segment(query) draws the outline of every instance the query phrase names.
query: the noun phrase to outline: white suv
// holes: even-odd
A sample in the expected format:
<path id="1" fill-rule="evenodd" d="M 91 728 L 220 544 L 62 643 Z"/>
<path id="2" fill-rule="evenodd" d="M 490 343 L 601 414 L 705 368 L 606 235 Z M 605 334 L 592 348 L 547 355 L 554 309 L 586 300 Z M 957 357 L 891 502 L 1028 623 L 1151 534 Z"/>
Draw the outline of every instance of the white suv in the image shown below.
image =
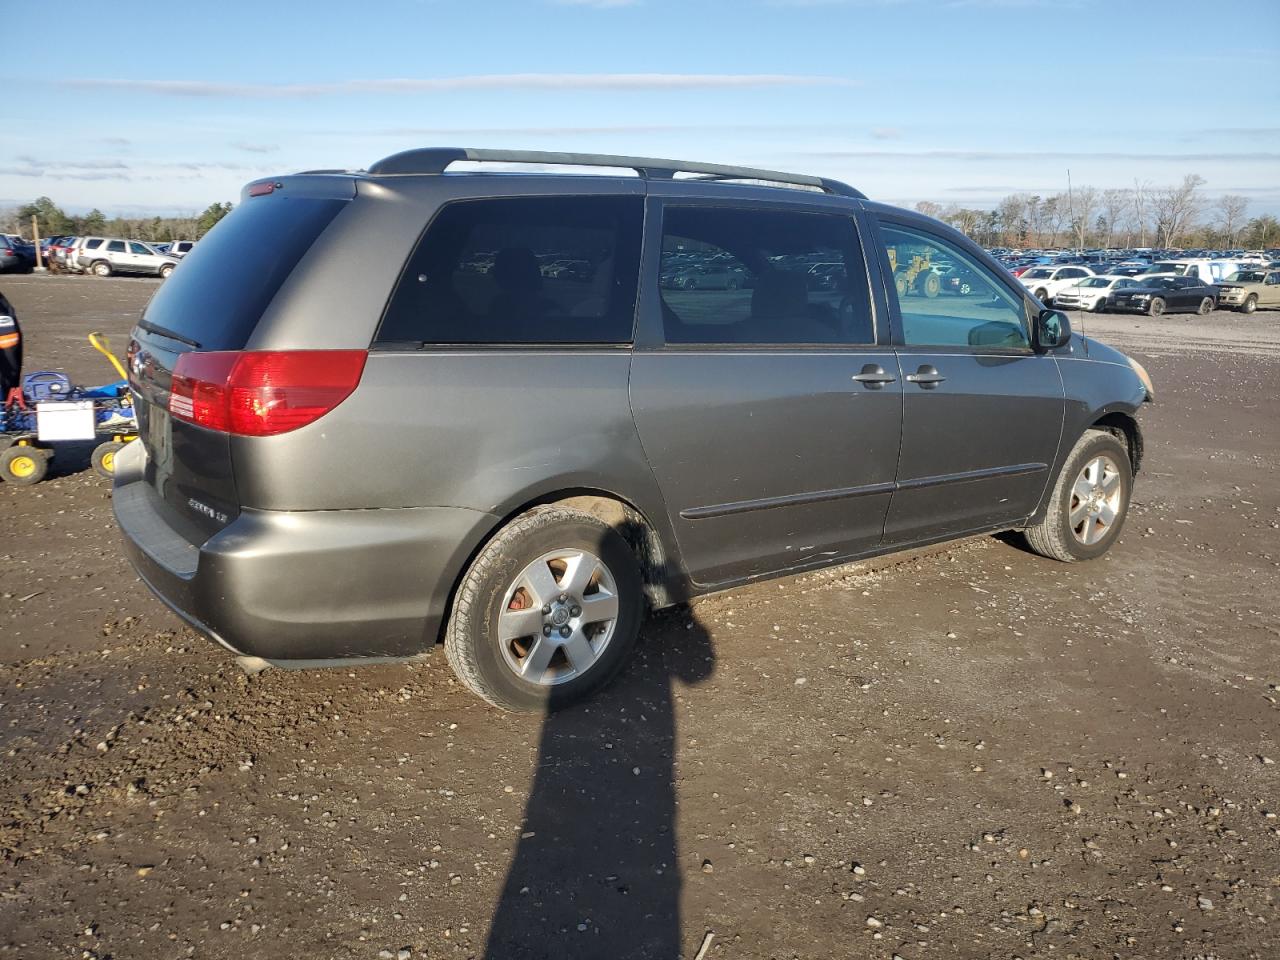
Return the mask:
<path id="1" fill-rule="evenodd" d="M 157 275 L 165 279 L 172 273 L 178 262 L 178 258 L 162 255 L 141 241 L 115 238 L 104 238 L 90 237 L 77 246 L 74 252 L 75 267 L 82 271 L 105 277 L 116 273 Z"/>
<path id="2" fill-rule="evenodd" d="M 1024 272 L 1019 278 L 1022 284 L 1036 296 L 1042 303 L 1049 305 L 1057 293 L 1064 288 L 1075 284 L 1087 277 L 1094 276 L 1093 271 L 1086 267 L 1074 265 L 1034 267 Z"/>

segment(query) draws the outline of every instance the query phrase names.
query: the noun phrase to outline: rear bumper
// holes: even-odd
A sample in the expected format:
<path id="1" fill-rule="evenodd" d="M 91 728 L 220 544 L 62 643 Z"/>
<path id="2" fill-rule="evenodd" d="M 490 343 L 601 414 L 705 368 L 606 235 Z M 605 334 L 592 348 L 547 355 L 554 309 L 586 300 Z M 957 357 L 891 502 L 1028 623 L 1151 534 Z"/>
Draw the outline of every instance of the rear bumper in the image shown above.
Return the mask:
<path id="1" fill-rule="evenodd" d="M 130 562 L 153 592 L 192 627 L 235 653 L 275 662 L 410 657 L 429 651 L 446 615 L 451 588 L 467 558 L 496 520 L 487 514 L 458 507 L 280 512 L 246 509 L 226 527 L 202 544 L 188 542 L 167 519 L 173 511 L 143 479 L 146 452 L 137 440 L 117 454 L 113 506 Z"/>

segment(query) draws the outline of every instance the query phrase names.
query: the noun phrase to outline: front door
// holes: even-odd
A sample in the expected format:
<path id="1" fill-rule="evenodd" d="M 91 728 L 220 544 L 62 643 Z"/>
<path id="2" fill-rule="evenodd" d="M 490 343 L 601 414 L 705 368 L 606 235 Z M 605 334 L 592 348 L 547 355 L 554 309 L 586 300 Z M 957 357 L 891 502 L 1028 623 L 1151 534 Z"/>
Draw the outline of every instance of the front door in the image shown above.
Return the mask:
<path id="1" fill-rule="evenodd" d="M 1033 513 L 1043 494 L 1060 440 L 1065 407 L 1064 390 L 1055 358 L 1032 352 L 1027 304 L 1014 287 L 962 246 L 909 221 L 885 217 L 879 225 L 888 260 L 898 271 L 963 267 L 973 272 L 975 280 L 967 296 L 944 291 L 928 296 L 933 287 L 915 281 L 888 286 L 897 308 L 894 314 L 898 358 L 904 382 L 902 447 L 895 492 L 886 525 L 885 542 L 900 544 L 957 535 L 1023 519 Z"/>
<path id="2" fill-rule="evenodd" d="M 852 214 L 798 211 L 795 204 L 772 206 L 757 202 L 750 208 L 651 199 L 651 225 L 661 216 L 661 234 L 648 245 L 642 335 L 633 356 L 630 391 L 633 414 L 648 459 L 663 493 L 687 569 L 698 585 L 714 585 L 788 569 L 819 565 L 878 546 L 891 496 L 899 446 L 902 388 L 885 324 L 883 342 L 877 342 L 877 318 L 871 306 L 868 269 Z M 741 288 L 688 289 L 679 277 L 713 260 L 741 278 Z M 816 263 L 839 263 L 831 276 L 817 277 L 809 272 Z"/>

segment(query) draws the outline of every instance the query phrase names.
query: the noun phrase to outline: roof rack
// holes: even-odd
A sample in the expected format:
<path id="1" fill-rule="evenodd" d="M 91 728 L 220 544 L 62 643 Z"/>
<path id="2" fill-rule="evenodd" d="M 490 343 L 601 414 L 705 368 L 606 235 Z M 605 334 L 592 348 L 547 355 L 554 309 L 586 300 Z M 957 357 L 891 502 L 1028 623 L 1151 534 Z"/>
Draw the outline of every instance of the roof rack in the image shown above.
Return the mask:
<path id="1" fill-rule="evenodd" d="M 863 193 L 840 181 L 807 175 L 725 165 L 626 156 L 564 152 L 528 151 L 464 148 L 422 148 L 401 152 L 381 160 L 369 167 L 368 174 L 376 176 L 443 174 L 451 164 L 464 161 L 627 168 L 634 169 L 643 179 L 670 180 L 678 173 L 700 174 L 704 180 L 751 180 L 814 187 L 832 195 L 866 199 Z"/>

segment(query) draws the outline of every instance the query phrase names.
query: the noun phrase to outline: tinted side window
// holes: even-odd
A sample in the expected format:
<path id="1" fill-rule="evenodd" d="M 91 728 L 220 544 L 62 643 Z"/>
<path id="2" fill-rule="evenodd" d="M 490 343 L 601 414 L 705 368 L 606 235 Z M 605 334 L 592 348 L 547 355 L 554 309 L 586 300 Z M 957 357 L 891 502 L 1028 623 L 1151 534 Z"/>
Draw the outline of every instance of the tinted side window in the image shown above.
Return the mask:
<path id="1" fill-rule="evenodd" d="M 669 343 L 770 344 L 867 344 L 875 341 L 866 268 L 853 219 L 847 216 L 794 212 L 675 206 L 665 208 L 659 281 L 666 339 Z"/>
<path id="2" fill-rule="evenodd" d="M 431 223 L 409 261 L 393 295 L 378 333 L 378 341 L 441 344 L 626 343 L 632 339 L 643 210 L 643 198 L 599 196 L 483 199 L 454 202 L 445 206 Z"/>
<path id="3" fill-rule="evenodd" d="M 139 255 L 148 255 L 153 252 L 141 243 L 135 242 L 130 242 L 129 247 L 131 253 Z"/>
<path id="4" fill-rule="evenodd" d="M 309 248 L 347 202 L 333 199 L 291 198 L 279 195 L 249 199 L 221 220 L 189 255 L 172 279 L 160 286 L 143 314 L 146 320 L 201 343 L 205 350 L 243 350 L 266 308 Z"/>
<path id="5" fill-rule="evenodd" d="M 915 345 L 1029 349 L 1030 345 L 1024 302 L 1013 294 L 984 266 L 956 246 L 927 232 L 884 222 L 881 226 L 898 300 L 905 343 Z M 947 272 L 958 265 L 972 276 L 966 293 L 946 282 Z"/>
<path id="6" fill-rule="evenodd" d="M 107 250 L 110 252 L 117 252 L 121 253 L 125 252 L 125 245 L 123 241 L 113 240 L 108 243 Z"/>

